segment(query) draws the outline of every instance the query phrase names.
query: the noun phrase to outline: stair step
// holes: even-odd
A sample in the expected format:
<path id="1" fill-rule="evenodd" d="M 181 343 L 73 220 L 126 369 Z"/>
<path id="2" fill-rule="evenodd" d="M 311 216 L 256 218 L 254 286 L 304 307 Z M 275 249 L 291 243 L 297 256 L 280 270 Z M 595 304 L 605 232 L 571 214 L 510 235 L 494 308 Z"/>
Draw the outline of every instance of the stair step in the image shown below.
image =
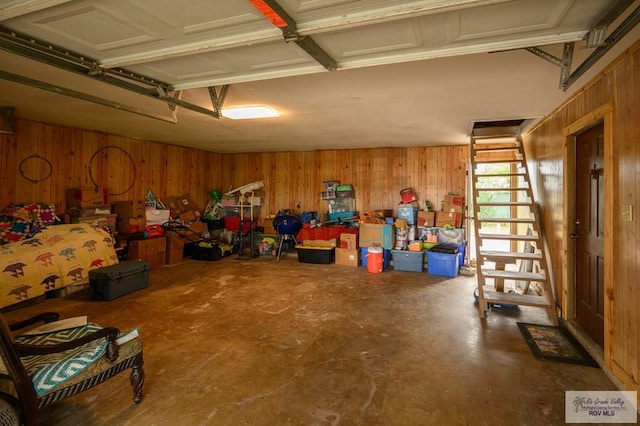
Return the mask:
<path id="1" fill-rule="evenodd" d="M 498 303 L 539 307 L 547 307 L 551 306 L 551 302 L 544 296 L 531 295 L 527 294 L 508 293 L 498 292 L 494 290 L 489 286 L 485 286 L 483 289 L 483 295 L 486 302 L 493 303 Z"/>
<path id="2" fill-rule="evenodd" d="M 518 143 L 500 143 L 490 144 L 474 144 L 472 149 L 476 152 L 486 152 L 503 151 L 507 151 L 519 150 L 520 147 Z"/>
<path id="3" fill-rule="evenodd" d="M 479 239 L 502 240 L 526 241 L 537 241 L 539 240 L 538 236 L 529 235 L 513 234 L 499 234 L 481 233 L 481 231 L 478 235 Z"/>
<path id="4" fill-rule="evenodd" d="M 474 157 L 474 163 L 478 164 L 501 163 L 521 163 L 524 161 L 522 157 L 520 155 L 519 159 L 518 157 L 514 158 L 508 158 L 492 157 L 480 158 Z"/>
<path id="5" fill-rule="evenodd" d="M 476 186 L 475 190 L 480 191 L 490 191 L 497 192 L 504 191 L 502 192 L 511 191 L 527 191 L 531 189 L 528 187 L 477 187 Z"/>
<path id="6" fill-rule="evenodd" d="M 509 202 L 505 202 L 500 201 L 496 202 L 476 202 L 477 207 L 490 206 L 514 206 L 512 207 L 519 206 L 532 206 L 533 203 L 525 201 Z"/>
<path id="7" fill-rule="evenodd" d="M 473 175 L 477 178 L 483 178 L 504 177 L 515 177 L 520 176 L 524 177 L 528 175 L 525 173 L 519 173 L 499 174 L 477 174 L 477 173 Z"/>
<path id="8" fill-rule="evenodd" d="M 511 271 L 499 270 L 488 268 L 482 268 L 482 273 L 485 278 L 493 278 L 513 280 L 532 281 L 545 281 L 546 277 L 545 273 L 522 272 L 516 271 Z"/>
<path id="9" fill-rule="evenodd" d="M 536 219 L 534 218 L 478 218 L 476 221 L 480 223 L 485 223 L 483 222 L 490 223 L 535 223 Z"/>
<path id="10" fill-rule="evenodd" d="M 498 259 L 506 259 L 513 260 L 517 259 L 536 260 L 542 259 L 542 254 L 540 253 L 509 252 L 490 250 L 485 250 L 481 249 L 479 254 L 483 257 L 488 259 L 491 258 L 494 262 Z"/>

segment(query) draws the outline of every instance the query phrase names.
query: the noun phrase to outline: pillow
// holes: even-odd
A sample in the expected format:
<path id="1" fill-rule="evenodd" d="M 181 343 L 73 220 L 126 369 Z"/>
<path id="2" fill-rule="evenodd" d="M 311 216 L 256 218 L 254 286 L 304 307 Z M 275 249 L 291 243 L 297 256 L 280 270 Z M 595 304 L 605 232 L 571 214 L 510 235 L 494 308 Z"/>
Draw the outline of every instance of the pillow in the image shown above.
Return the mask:
<path id="1" fill-rule="evenodd" d="M 39 227 L 32 221 L 5 215 L 0 215 L 0 245 L 6 244 L 23 240 L 31 237 L 39 231 Z"/>
<path id="2" fill-rule="evenodd" d="M 44 228 L 62 222 L 56 215 L 54 204 L 40 203 L 34 203 L 24 204 L 20 204 L 14 204 L 2 211 L 2 215 L 6 215 L 21 218 L 25 220 L 33 220 L 40 228 Z"/>

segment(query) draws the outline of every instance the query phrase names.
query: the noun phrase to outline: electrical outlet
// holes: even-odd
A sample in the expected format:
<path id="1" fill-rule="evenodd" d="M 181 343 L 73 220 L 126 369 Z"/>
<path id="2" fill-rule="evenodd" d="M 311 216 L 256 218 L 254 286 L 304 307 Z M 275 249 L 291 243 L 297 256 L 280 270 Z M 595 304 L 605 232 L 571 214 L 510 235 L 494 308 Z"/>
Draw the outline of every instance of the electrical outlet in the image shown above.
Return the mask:
<path id="1" fill-rule="evenodd" d="M 622 220 L 625 221 L 633 221 L 633 207 L 634 206 L 625 204 L 621 206 L 621 212 Z"/>

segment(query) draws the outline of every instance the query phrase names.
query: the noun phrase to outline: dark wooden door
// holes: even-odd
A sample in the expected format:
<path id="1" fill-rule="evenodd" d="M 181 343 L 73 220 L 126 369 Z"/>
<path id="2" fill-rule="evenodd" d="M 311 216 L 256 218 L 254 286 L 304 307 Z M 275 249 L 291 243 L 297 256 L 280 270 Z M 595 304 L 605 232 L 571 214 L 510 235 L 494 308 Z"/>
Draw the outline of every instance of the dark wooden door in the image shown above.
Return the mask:
<path id="1" fill-rule="evenodd" d="M 604 135 L 604 125 L 598 125 L 577 136 L 576 143 L 576 182 L 575 203 L 576 211 L 575 234 L 576 269 L 575 273 L 576 293 L 576 319 L 578 323 L 594 341 L 604 347 Z"/>

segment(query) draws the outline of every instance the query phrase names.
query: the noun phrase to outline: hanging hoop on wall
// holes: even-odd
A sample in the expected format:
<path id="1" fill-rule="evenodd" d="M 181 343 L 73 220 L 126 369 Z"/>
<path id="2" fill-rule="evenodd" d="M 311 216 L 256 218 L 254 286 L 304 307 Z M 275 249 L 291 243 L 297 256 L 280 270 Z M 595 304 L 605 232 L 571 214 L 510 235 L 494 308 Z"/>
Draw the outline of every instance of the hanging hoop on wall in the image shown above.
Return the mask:
<path id="1" fill-rule="evenodd" d="M 22 160 L 19 165 L 19 172 L 22 177 L 26 180 L 32 183 L 37 183 L 43 181 L 47 179 L 52 175 L 53 167 L 51 162 L 47 159 L 37 154 L 32 155 L 27 157 Z M 45 177 L 39 178 L 33 178 L 27 177 L 23 168 L 26 162 L 31 159 L 40 160 L 44 161 L 48 168 L 48 171 Z"/>
<path id="2" fill-rule="evenodd" d="M 136 165 L 129 153 L 122 148 L 113 145 L 109 145 L 98 149 L 92 156 L 89 161 L 88 168 L 90 178 L 95 187 L 99 186 L 93 176 L 92 171 L 92 164 L 97 155 L 109 149 L 114 149 L 124 154 L 128 159 L 130 163 L 133 172 L 130 184 L 126 189 L 118 193 L 110 192 L 109 195 L 114 196 L 121 195 L 131 190 L 135 184 L 137 173 Z"/>

